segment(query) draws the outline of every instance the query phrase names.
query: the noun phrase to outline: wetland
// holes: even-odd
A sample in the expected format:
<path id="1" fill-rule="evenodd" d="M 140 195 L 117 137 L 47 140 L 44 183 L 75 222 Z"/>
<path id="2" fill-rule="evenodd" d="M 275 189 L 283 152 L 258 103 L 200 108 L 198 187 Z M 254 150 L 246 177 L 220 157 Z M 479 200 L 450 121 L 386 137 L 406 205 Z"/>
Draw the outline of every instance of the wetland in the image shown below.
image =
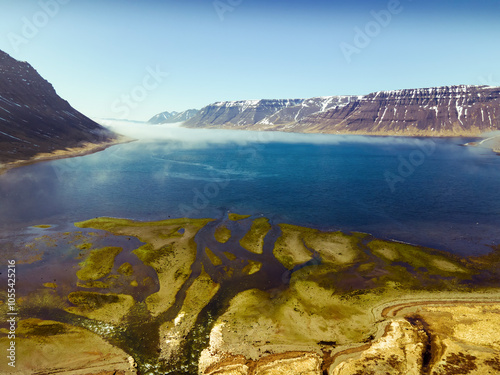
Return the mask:
<path id="1" fill-rule="evenodd" d="M 64 282 L 58 280 L 58 269 L 54 267 L 47 277 L 55 279 L 52 284 L 33 278 L 18 300 L 19 324 L 17 343 L 20 353 L 34 352 L 34 356 L 22 361 L 21 372 L 39 365 L 38 358 L 47 358 L 47 352 L 56 351 L 63 345 L 71 347 L 59 352 L 57 363 L 67 371 L 85 371 L 87 363 L 71 361 L 75 357 L 88 360 L 91 356 L 96 369 L 145 374 L 230 374 L 237 367 L 241 373 L 282 373 L 307 370 L 311 373 L 347 374 L 366 365 L 366 361 L 385 369 L 392 360 L 394 370 L 427 366 L 423 348 L 430 345 L 431 336 L 423 327 L 434 327 L 433 368 L 452 366 L 455 356 L 466 356 L 472 365 L 484 369 L 498 360 L 499 343 L 488 322 L 499 320 L 500 292 L 500 247 L 482 256 L 464 257 L 439 250 L 381 239 L 359 232 L 330 232 L 287 224 L 270 225 L 268 218 L 251 216 L 234 222 L 228 216 L 220 220 L 183 218 L 148 222 L 103 217 L 75 223 L 76 230 L 68 234 L 51 231 L 28 244 L 29 248 L 46 253 L 62 247 L 68 255 L 65 265 L 69 271 Z M 260 239 L 263 227 L 266 231 L 259 251 L 243 247 L 249 237 Z M 103 242 L 129 242 L 134 239 L 134 247 L 102 246 Z M 453 328 L 445 330 L 439 322 L 454 315 Z M 471 326 L 458 312 L 470 309 Z M 220 227 L 233 234 L 220 242 Z M 480 335 L 477 330 L 488 331 L 491 341 Z M 57 369 L 44 361 L 48 374 Z M 29 264 L 43 263 L 42 259 L 30 259 Z M 88 342 L 93 342 L 96 348 L 90 352 Z M 5 315 L 7 305 L 0 305 Z"/>

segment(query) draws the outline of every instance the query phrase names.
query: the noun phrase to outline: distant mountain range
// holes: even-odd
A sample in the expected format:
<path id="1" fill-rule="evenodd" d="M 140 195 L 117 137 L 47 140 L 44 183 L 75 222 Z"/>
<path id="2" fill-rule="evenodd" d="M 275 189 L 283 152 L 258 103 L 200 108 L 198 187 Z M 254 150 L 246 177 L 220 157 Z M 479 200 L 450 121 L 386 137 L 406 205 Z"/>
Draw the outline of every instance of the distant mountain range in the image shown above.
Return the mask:
<path id="1" fill-rule="evenodd" d="M 445 87 L 383 91 L 361 96 L 333 96 L 304 99 L 270 99 L 216 102 L 198 110 L 192 109 L 182 112 L 163 112 L 150 119 L 151 124 L 182 122 L 184 127 L 287 131 L 291 132 L 423 136 L 476 136 L 482 133 L 500 129 L 500 87 L 459 85 Z M 0 164 L 18 160 L 29 160 L 39 154 L 94 144 L 104 144 L 112 142 L 118 136 L 72 108 L 69 103 L 58 96 L 51 84 L 41 77 L 31 65 L 14 59 L 0 50 Z"/>
<path id="2" fill-rule="evenodd" d="M 197 112 L 193 111 L 182 126 L 193 128 L 210 128 L 287 131 L 291 132 L 422 136 L 476 136 L 484 132 L 500 129 L 500 87 L 459 85 L 443 87 L 375 92 L 364 96 L 338 96 L 318 97 L 307 99 L 290 99 L 282 100 L 270 99 L 218 102 L 208 105 Z M 151 123 L 168 122 L 178 122 L 180 118 L 168 117 L 163 121 L 160 114 L 150 119 Z"/>
<path id="3" fill-rule="evenodd" d="M 182 112 L 163 112 L 156 115 L 151 118 L 148 123 L 154 124 L 173 123 L 184 122 L 194 117 L 200 111 L 196 109 L 190 109 Z"/>
<path id="4" fill-rule="evenodd" d="M 41 77 L 30 64 L 16 60 L 0 50 L 0 163 L 29 159 L 40 153 L 47 153 L 91 143 L 104 143 L 112 141 L 116 135 L 72 108 L 69 103 L 58 96 L 51 84 Z"/>

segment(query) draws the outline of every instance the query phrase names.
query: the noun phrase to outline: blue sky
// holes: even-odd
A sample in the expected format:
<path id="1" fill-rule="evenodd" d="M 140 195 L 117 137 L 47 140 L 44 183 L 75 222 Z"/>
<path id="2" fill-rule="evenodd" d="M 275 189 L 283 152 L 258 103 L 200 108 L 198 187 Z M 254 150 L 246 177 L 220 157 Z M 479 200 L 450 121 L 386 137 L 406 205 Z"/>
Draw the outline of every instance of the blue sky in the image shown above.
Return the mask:
<path id="1" fill-rule="evenodd" d="M 500 29 L 498 22 L 500 3 L 496 0 L 462 1 L 393 0 L 389 1 L 337 1 L 187 0 L 140 1 L 136 0 L 0 0 L 0 48 L 15 58 L 28 61 L 45 78 L 55 86 L 56 92 L 88 116 L 146 120 L 158 112 L 199 108 L 214 101 L 268 98 L 303 98 L 319 96 L 368 93 L 380 90 L 462 84 L 483 84 L 500 85 Z"/>

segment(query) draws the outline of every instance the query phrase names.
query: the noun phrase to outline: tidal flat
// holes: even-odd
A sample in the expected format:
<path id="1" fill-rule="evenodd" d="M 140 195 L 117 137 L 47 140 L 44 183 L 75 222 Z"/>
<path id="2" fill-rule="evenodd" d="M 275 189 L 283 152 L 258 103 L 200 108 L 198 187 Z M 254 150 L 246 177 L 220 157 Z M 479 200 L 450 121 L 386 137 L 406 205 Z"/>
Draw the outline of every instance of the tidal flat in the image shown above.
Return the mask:
<path id="1" fill-rule="evenodd" d="M 93 374 L 109 372 L 119 374 L 404 374 L 486 374 L 500 372 L 500 247 L 493 247 L 487 255 L 465 257 L 436 249 L 376 238 L 366 233 L 321 230 L 283 223 L 275 223 L 264 217 L 230 213 L 218 220 L 181 218 L 147 222 L 103 217 L 75 223 L 75 232 L 58 232 L 57 228 L 39 227 L 44 233 L 23 246 L 19 272 L 32 270 L 33 274 L 18 291 L 17 306 L 19 316 L 17 338 L 18 362 L 15 371 L 0 362 L 0 372 L 18 374 L 52 373 Z M 0 342 L 4 346 L 9 342 L 7 325 L 1 325 Z M 7 314 L 7 294 L 0 295 L 0 314 Z M 37 266 L 49 274 L 40 279 L 35 272 Z"/>

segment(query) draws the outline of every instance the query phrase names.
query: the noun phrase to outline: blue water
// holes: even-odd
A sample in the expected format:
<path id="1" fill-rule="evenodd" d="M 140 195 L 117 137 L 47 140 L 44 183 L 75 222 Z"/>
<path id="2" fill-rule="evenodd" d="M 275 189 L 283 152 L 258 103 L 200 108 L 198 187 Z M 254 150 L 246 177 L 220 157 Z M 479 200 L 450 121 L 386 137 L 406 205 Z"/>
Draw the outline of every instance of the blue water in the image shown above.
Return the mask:
<path id="1" fill-rule="evenodd" d="M 76 158 L 40 163 L 12 170 L 0 176 L 0 227 L 4 236 L 35 224 L 50 224 L 61 225 L 100 216 L 124 217 L 145 220 L 154 220 L 180 216 L 221 218 L 229 211 L 244 214 L 262 214 L 276 223 L 284 222 L 327 229 L 368 232 L 380 237 L 436 247 L 462 254 L 484 253 L 500 242 L 500 202 L 498 195 L 500 184 L 500 157 L 487 150 L 459 146 L 465 139 L 412 139 L 318 136 L 311 142 L 235 142 L 205 143 L 169 141 L 148 142 L 142 141 L 116 146 L 99 153 Z"/>

